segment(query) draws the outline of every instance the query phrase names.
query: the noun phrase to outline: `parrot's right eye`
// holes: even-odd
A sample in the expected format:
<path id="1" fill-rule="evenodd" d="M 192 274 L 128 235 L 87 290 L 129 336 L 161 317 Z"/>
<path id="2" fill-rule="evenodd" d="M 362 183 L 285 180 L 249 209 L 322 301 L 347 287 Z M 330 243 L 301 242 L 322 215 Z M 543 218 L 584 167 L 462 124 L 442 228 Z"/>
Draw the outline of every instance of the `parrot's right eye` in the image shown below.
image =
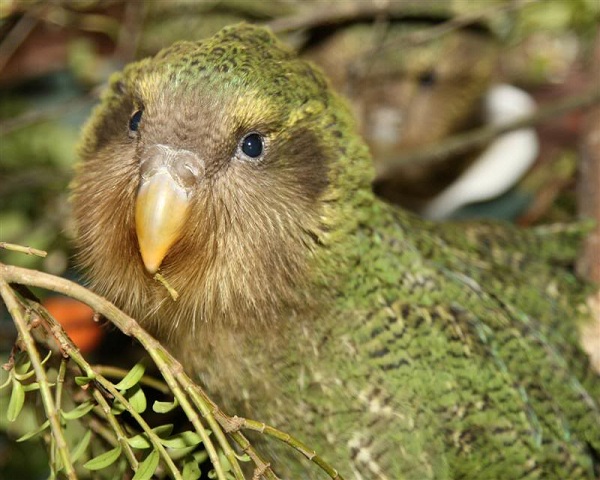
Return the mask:
<path id="1" fill-rule="evenodd" d="M 129 127 L 130 133 L 132 133 L 137 132 L 140 122 L 142 118 L 143 110 L 137 110 L 130 118 L 129 123 Z"/>

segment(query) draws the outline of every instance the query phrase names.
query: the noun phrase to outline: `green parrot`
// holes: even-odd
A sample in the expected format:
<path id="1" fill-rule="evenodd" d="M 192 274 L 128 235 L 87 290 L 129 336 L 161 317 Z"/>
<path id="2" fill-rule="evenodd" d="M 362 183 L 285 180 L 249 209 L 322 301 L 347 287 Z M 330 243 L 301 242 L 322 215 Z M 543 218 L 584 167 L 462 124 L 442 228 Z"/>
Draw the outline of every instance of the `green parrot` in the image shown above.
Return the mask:
<path id="1" fill-rule="evenodd" d="M 588 316 L 584 306 L 586 289 L 568 270 L 581 235 L 577 228 L 551 227 L 526 231 L 494 223 L 435 225 L 377 199 L 370 188 L 374 173 L 369 152 L 358 135 L 347 106 L 316 67 L 300 59 L 266 29 L 242 24 L 225 28 L 207 40 L 177 43 L 117 74 L 84 131 L 72 196 L 80 265 L 87 271 L 92 288 L 123 308 L 166 345 L 226 412 L 260 420 L 294 435 L 314 449 L 348 479 L 564 479 L 595 478 L 600 450 L 600 382 L 578 346 L 577 325 Z M 259 437 L 260 448 L 280 478 L 309 479 L 326 478 L 319 468 L 283 443 Z M 159 271 L 180 296 L 176 302 L 153 276 Z"/>

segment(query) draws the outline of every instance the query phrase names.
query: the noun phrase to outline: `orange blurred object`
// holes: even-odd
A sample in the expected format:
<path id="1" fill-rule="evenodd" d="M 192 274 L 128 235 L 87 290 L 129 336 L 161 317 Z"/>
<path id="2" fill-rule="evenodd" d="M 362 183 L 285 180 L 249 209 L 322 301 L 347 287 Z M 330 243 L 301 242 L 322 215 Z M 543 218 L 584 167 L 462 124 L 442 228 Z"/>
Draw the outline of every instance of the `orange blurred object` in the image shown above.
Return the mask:
<path id="1" fill-rule="evenodd" d="M 104 331 L 98 323 L 94 321 L 94 312 L 89 306 L 69 297 L 55 296 L 46 299 L 41 303 L 49 312 L 63 327 L 76 346 L 84 353 L 90 352 L 98 346 L 103 335 Z"/>

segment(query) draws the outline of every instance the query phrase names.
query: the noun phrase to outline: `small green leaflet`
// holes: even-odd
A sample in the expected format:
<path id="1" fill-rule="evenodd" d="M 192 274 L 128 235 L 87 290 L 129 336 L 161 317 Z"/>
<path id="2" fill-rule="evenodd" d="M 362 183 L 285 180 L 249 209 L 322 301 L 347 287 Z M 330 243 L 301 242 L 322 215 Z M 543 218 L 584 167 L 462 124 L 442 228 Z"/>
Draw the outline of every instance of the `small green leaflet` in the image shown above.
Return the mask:
<path id="1" fill-rule="evenodd" d="M 133 409 L 138 413 L 142 413 L 146 410 L 147 404 L 146 398 L 144 393 L 142 389 L 139 384 L 137 384 L 127 391 L 125 395 L 128 399 Z"/>
<path id="2" fill-rule="evenodd" d="M 167 439 L 161 439 L 161 443 L 165 446 L 169 448 L 178 449 L 186 448 L 197 445 L 202 441 L 199 435 L 192 431 L 186 431 L 175 435 Z"/>
<path id="3" fill-rule="evenodd" d="M 17 439 L 16 442 L 23 442 L 32 438 L 36 436 L 48 428 L 50 423 L 47 419 L 42 425 L 33 431 L 26 434 Z"/>
<path id="4" fill-rule="evenodd" d="M 115 448 L 104 453 L 90 460 L 84 464 L 84 467 L 90 470 L 97 470 L 105 468 L 109 466 L 115 462 L 119 457 L 121 453 L 121 447 L 120 445 Z"/>
<path id="5" fill-rule="evenodd" d="M 167 413 L 176 408 L 179 404 L 177 400 L 175 398 L 173 402 L 167 402 L 155 401 L 152 408 L 154 412 L 159 413 Z"/>
<path id="6" fill-rule="evenodd" d="M 159 464 L 159 453 L 156 451 L 152 451 L 144 460 L 143 462 L 139 464 L 138 468 L 132 480 L 147 480 L 151 478 Z"/>
<path id="7" fill-rule="evenodd" d="M 146 433 L 135 435 L 135 436 L 127 439 L 127 441 L 131 446 L 132 448 L 141 449 L 151 448 L 151 443 Z M 169 436 L 173 429 L 173 424 L 167 424 L 151 429 L 159 437 Z"/>
<path id="8" fill-rule="evenodd" d="M 69 420 L 80 418 L 85 415 L 94 408 L 94 404 L 90 401 L 86 401 L 75 408 L 69 412 L 61 411 L 61 415 L 64 419 Z"/>
<path id="9" fill-rule="evenodd" d="M 18 380 L 13 380 L 12 389 L 7 411 L 7 418 L 10 422 L 14 422 L 17 418 L 21 411 L 24 404 L 25 396 L 25 391 L 22 384 Z"/>
<path id="10" fill-rule="evenodd" d="M 145 371 L 145 367 L 142 363 L 138 363 L 133 367 L 121 381 L 117 384 L 115 386 L 118 390 L 123 391 L 131 388 L 136 385 L 143 376 Z"/>
<path id="11" fill-rule="evenodd" d="M 71 454 L 71 458 L 72 462 L 76 462 L 82 456 L 90 442 L 92 431 L 88 430 L 83 437 Z"/>

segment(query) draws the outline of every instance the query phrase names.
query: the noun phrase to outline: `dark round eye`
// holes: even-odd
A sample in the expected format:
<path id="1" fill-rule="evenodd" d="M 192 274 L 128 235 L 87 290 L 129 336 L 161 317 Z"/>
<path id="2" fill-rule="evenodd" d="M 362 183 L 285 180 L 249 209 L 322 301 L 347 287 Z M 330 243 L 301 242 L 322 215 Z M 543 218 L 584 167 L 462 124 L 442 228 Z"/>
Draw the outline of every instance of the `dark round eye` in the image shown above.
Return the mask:
<path id="1" fill-rule="evenodd" d="M 433 86 L 436 82 L 437 80 L 437 76 L 434 70 L 426 70 L 420 74 L 418 80 L 419 80 L 419 84 L 424 87 L 429 87 Z"/>
<path id="2" fill-rule="evenodd" d="M 249 157 L 253 158 L 257 158 L 262 154 L 263 150 L 263 141 L 261 136 L 257 133 L 250 133 L 243 138 L 241 145 L 241 149 L 243 153 Z"/>
<path id="3" fill-rule="evenodd" d="M 129 123 L 129 127 L 130 131 L 135 132 L 138 130 L 140 122 L 142 118 L 143 111 L 141 110 L 137 110 L 130 118 Z"/>

